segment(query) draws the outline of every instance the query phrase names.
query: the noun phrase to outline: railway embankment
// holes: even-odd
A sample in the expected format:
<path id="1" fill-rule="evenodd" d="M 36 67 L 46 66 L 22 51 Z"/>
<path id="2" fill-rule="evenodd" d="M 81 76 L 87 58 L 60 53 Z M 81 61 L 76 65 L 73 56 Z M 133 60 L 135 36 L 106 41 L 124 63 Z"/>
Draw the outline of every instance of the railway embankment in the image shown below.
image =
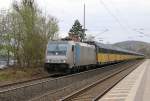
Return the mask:
<path id="1" fill-rule="evenodd" d="M 96 82 L 96 80 L 102 78 L 111 73 L 114 72 L 120 68 L 120 69 L 125 67 L 123 66 L 122 62 L 121 64 L 114 65 L 112 66 L 108 66 L 104 68 L 101 68 L 84 72 L 71 75 L 69 75 L 57 78 L 52 79 L 48 79 L 50 78 L 37 82 L 33 82 L 30 84 L 25 85 L 21 86 L 17 86 L 15 89 L 15 87 L 2 90 L 1 91 L 0 98 L 4 101 L 10 100 L 11 101 L 25 101 L 30 99 L 33 98 L 35 98 L 31 100 L 31 101 L 48 98 L 49 100 L 49 97 L 53 99 L 59 99 L 62 97 L 67 95 L 72 92 L 82 88 L 91 83 Z M 129 64 L 129 61 L 128 63 L 124 63 L 124 65 L 127 64 Z"/>
<path id="2" fill-rule="evenodd" d="M 38 78 L 41 78 L 49 75 L 45 70 L 44 72 L 43 68 L 21 68 L 17 67 L 19 68 L 13 67 L 9 67 L 11 68 L 8 68 L 0 70 L 0 86 L 6 85 L 14 83 L 26 81 Z"/>

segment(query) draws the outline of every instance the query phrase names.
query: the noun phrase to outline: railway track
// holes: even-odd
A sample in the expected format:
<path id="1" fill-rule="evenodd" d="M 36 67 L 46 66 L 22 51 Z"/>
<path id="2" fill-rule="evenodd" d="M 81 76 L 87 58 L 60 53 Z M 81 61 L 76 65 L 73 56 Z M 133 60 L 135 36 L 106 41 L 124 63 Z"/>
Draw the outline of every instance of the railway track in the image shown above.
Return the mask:
<path id="1" fill-rule="evenodd" d="M 84 88 L 88 86 L 89 85 L 93 84 L 93 82 L 97 82 L 99 80 L 104 78 L 113 73 L 114 73 L 119 70 L 124 69 L 125 69 L 125 65 L 127 69 L 127 66 L 129 66 L 129 64 L 132 65 L 139 63 L 141 61 L 137 60 L 139 61 L 134 62 L 136 61 L 122 63 L 113 65 L 103 68 L 96 69 L 95 71 L 101 71 L 99 72 L 94 76 L 92 77 L 89 76 L 91 75 L 87 75 L 90 77 L 87 79 L 85 79 L 79 82 L 77 80 L 75 83 L 68 85 L 65 86 L 65 87 L 52 91 L 47 92 L 40 96 L 38 96 L 29 100 L 30 101 L 51 101 L 66 100 L 66 98 L 75 93 L 77 92 L 75 91 L 79 91 Z M 78 79 L 80 79 L 79 77 Z M 70 99 L 68 100 L 70 101 Z"/>
<path id="2" fill-rule="evenodd" d="M 87 86 L 69 95 L 59 100 L 62 101 L 98 101 L 98 98 L 99 100 L 101 96 L 102 96 L 108 91 L 121 80 L 125 77 L 131 72 L 138 66 L 139 66 L 140 63 L 133 63 L 135 64 L 130 64 L 125 68 L 121 70 L 119 70 L 99 80 L 90 85 Z"/>
<path id="3" fill-rule="evenodd" d="M 96 70 L 91 70 L 75 74 L 65 76 L 56 78 L 46 78 L 39 80 L 35 80 L 30 82 L 26 82 L 19 84 L 7 86 L 5 90 L 5 86 L 4 88 L 0 90 L 0 101 L 24 101 L 32 99 L 30 100 L 34 101 L 38 101 L 30 98 L 35 98 L 36 100 L 37 95 L 40 98 L 45 99 L 45 95 L 44 97 L 43 94 L 51 92 L 53 92 L 53 94 L 51 93 L 51 96 L 47 96 L 50 97 L 65 89 L 72 91 L 76 90 L 82 86 L 85 86 L 84 83 L 87 84 L 89 84 L 96 79 L 93 78 L 101 78 L 109 74 L 105 73 L 107 71 L 109 72 L 116 71 L 117 68 L 122 66 L 124 64 L 133 63 L 131 62 L 122 62 L 124 63 L 113 64 L 115 65 L 107 66 L 102 68 L 94 69 Z M 83 83 L 78 85 L 77 83 L 80 82 L 84 82 L 82 81 L 87 81 Z M 69 89 L 68 86 L 72 86 L 73 88 L 74 89 Z M 64 91 L 66 92 L 61 95 L 65 94 L 68 94 L 69 91 Z M 49 99 L 47 100 L 39 100 L 42 101 L 49 101 Z M 60 97 L 56 97 L 57 99 L 63 96 L 58 96 Z M 101 74 L 101 76 L 97 76 L 97 75 Z M 54 74 L 53 76 L 55 77 Z M 51 100 L 54 101 L 56 100 Z M 63 95 L 65 96 L 67 95 Z"/>

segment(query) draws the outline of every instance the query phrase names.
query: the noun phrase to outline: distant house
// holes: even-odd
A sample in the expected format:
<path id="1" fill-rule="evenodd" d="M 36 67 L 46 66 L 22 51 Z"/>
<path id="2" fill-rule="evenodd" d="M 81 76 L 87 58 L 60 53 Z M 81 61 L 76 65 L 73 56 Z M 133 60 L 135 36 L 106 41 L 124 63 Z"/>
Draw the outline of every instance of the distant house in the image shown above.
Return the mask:
<path id="1" fill-rule="evenodd" d="M 67 41 L 71 40 L 76 42 L 80 42 L 81 41 L 79 35 L 72 33 L 68 33 L 69 36 L 62 39 L 63 40 L 69 40 Z"/>
<path id="2" fill-rule="evenodd" d="M 69 38 L 76 42 L 79 42 L 80 40 L 80 39 L 79 35 L 73 33 L 69 33 Z"/>

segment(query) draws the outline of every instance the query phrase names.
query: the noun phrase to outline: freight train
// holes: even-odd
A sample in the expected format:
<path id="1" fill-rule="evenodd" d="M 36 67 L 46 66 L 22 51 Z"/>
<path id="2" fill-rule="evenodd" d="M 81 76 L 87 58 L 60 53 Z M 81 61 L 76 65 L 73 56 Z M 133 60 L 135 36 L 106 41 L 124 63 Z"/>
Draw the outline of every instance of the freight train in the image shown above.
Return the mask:
<path id="1" fill-rule="evenodd" d="M 95 67 L 107 64 L 115 63 L 123 61 L 128 61 L 130 60 L 144 58 L 144 55 L 142 54 L 131 51 L 126 50 L 116 47 L 109 45 L 102 44 L 97 42 L 83 42 L 85 43 L 70 41 L 50 41 L 47 46 L 45 63 L 44 66 L 45 70 L 49 72 L 54 71 L 70 72 L 75 71 L 90 69 L 95 68 Z"/>

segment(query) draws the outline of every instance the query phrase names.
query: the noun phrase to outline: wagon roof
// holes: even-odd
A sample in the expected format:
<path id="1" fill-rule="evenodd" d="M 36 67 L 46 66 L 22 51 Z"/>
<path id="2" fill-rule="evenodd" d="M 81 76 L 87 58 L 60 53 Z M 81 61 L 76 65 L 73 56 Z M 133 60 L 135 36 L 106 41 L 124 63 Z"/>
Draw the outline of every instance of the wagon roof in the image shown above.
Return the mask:
<path id="1" fill-rule="evenodd" d="M 120 48 L 120 47 L 115 46 L 108 44 L 104 44 L 96 42 L 95 41 L 96 46 L 100 47 L 101 48 L 115 51 L 127 53 L 141 55 L 145 55 L 143 54 L 142 54 L 132 51 Z"/>

